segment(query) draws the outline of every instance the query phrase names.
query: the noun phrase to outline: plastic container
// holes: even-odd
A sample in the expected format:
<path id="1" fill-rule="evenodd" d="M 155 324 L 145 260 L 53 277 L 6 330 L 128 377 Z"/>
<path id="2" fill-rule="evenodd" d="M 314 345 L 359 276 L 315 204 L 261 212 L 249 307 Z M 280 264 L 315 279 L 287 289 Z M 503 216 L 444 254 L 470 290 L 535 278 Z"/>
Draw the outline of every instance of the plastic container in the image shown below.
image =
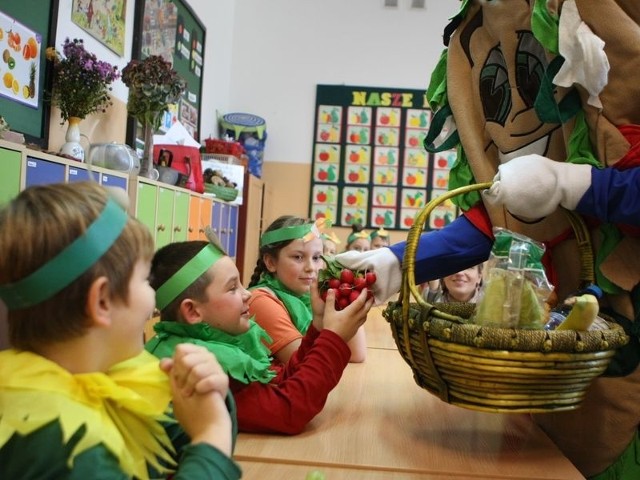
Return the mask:
<path id="1" fill-rule="evenodd" d="M 92 165 L 128 173 L 133 175 L 137 175 L 140 169 L 140 159 L 134 150 L 126 144 L 113 143 L 106 143 L 92 144 L 90 148 L 89 157 L 89 163 Z"/>
<path id="2" fill-rule="evenodd" d="M 265 144 L 267 138 L 266 125 L 265 120 L 258 116 L 247 113 L 230 113 L 222 116 L 219 120 L 221 131 L 221 135 L 226 135 L 236 140 L 244 147 L 248 160 L 248 169 L 251 174 L 261 179 Z"/>

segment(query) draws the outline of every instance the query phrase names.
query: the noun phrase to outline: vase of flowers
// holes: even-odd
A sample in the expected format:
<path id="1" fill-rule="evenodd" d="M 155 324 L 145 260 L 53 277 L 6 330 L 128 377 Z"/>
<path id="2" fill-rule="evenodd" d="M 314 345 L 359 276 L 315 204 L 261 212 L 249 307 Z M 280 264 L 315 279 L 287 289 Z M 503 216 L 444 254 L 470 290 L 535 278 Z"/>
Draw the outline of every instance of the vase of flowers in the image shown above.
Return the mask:
<path id="1" fill-rule="evenodd" d="M 142 60 L 131 60 L 122 71 L 122 81 L 129 89 L 127 107 L 128 113 L 142 125 L 144 132 L 144 155 L 141 163 L 140 176 L 151 177 L 153 170 L 153 133 L 159 129 L 164 113 L 170 105 L 176 103 L 186 88 L 186 83 L 172 67 L 171 63 L 156 55 L 152 55 Z"/>
<path id="2" fill-rule="evenodd" d="M 86 116 L 96 112 L 104 112 L 112 103 L 109 92 L 113 89 L 111 84 L 121 76 L 118 67 L 97 59 L 96 55 L 87 51 L 84 46 L 82 39 L 71 39 L 67 38 L 64 43 L 61 54 L 52 47 L 48 48 L 46 52 L 47 59 L 53 63 L 53 87 L 48 98 L 51 103 L 60 109 L 63 123 L 69 121 L 69 127 L 65 139 L 67 143 L 62 147 L 61 152 L 68 154 L 80 160 L 84 160 L 84 150 L 79 142 L 80 133 L 79 124 Z"/>

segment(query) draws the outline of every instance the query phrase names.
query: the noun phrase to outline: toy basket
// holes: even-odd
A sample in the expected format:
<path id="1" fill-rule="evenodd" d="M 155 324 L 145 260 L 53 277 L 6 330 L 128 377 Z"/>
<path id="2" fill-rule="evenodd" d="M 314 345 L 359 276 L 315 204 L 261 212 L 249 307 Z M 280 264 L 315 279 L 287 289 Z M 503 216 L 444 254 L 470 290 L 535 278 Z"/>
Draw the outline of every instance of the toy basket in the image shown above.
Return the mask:
<path id="1" fill-rule="evenodd" d="M 468 323 L 475 310 L 475 304 L 456 303 L 431 305 L 423 299 L 415 283 L 415 257 L 419 239 L 428 216 L 438 204 L 457 195 L 491 187 L 491 182 L 457 188 L 431 201 L 418 214 L 408 236 L 403 265 L 403 277 L 399 300 L 389 304 L 383 313 L 390 325 L 399 352 L 412 369 L 415 382 L 421 387 L 448 403 L 475 410 L 494 412 L 544 412 L 576 409 L 579 405 L 591 381 L 604 372 L 617 348 L 629 341 L 621 326 L 608 320 L 609 329 L 584 332 L 569 330 L 552 331 L 489 327 Z M 586 284 L 593 281 L 593 256 L 590 238 L 586 227 L 579 216 L 567 212 L 578 243 L 582 264 L 581 278 Z"/>
<path id="2" fill-rule="evenodd" d="M 224 201 L 232 202 L 237 198 L 238 194 L 238 190 L 234 188 L 221 186 L 208 183 L 205 183 L 205 193 L 213 194 L 215 197 L 220 199 Z"/>

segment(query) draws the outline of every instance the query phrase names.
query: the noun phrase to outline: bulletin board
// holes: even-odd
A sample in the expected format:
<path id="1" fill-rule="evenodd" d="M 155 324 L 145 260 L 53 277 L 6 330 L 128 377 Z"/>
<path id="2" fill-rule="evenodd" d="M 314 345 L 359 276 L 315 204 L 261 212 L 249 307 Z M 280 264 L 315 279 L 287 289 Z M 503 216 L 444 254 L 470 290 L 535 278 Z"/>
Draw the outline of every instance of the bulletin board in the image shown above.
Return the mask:
<path id="1" fill-rule="evenodd" d="M 347 227 L 357 222 L 370 229 L 382 227 L 388 230 L 407 230 L 413 225 L 414 217 L 428 201 L 445 193 L 448 186 L 449 172 L 456 158 L 455 150 L 431 154 L 424 149 L 423 142 L 431 122 L 431 113 L 423 90 L 365 87 L 338 85 L 318 85 L 316 93 L 310 210 L 310 218 L 327 218 L 333 225 Z M 426 229 L 439 229 L 453 221 L 459 212 L 451 200 L 438 205 L 431 214 Z"/>
<path id="2" fill-rule="evenodd" d="M 58 0 L 22 0 L 0 2 L 0 52 L 4 53 L 0 66 L 0 113 L 9 124 L 11 130 L 24 134 L 27 141 L 46 148 L 49 125 L 50 104 L 45 101 L 45 90 L 51 86 L 51 78 L 48 74 L 49 66 L 46 61 L 45 48 L 54 45 Z"/>
<path id="3" fill-rule="evenodd" d="M 197 141 L 200 136 L 202 95 L 203 84 L 204 54 L 206 29 L 185 0 L 137 0 L 136 7 L 132 58 L 143 59 L 151 55 L 159 55 L 171 63 L 174 69 L 186 82 L 187 87 L 179 103 L 165 113 L 160 131 L 167 131 L 175 121 L 179 120 Z M 135 138 L 138 149 L 143 149 L 143 136 L 141 126 L 129 119 L 129 139 L 131 143 Z"/>

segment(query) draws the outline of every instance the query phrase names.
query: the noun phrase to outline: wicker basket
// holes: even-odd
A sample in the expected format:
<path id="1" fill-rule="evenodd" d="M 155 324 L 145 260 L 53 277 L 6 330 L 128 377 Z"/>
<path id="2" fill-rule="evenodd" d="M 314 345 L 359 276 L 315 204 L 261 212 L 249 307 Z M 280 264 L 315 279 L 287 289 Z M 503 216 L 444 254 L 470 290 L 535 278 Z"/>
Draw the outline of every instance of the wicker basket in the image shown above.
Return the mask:
<path id="1" fill-rule="evenodd" d="M 213 194 L 218 198 L 224 201 L 232 202 L 237 198 L 238 194 L 238 190 L 234 188 L 205 183 L 205 193 Z"/>
<path id="2" fill-rule="evenodd" d="M 604 372 L 617 348 L 625 344 L 628 339 L 621 326 L 608 321 L 609 329 L 584 332 L 569 330 L 554 331 L 488 327 L 467 323 L 475 309 L 475 304 L 428 304 L 422 297 L 415 283 L 415 255 L 424 224 L 432 210 L 440 203 L 462 193 L 490 188 L 490 182 L 455 189 L 429 202 L 417 216 L 408 236 L 403 265 L 403 282 L 398 302 L 390 302 L 383 315 L 389 323 L 400 354 L 412 369 L 417 384 L 448 403 L 471 409 L 492 412 L 545 412 L 575 409 L 579 406 L 591 381 Z M 567 211 L 578 242 L 582 266 L 581 278 L 586 283 L 593 281 L 593 257 L 590 239 L 581 218 Z M 411 296 L 418 302 L 412 304 Z"/>

